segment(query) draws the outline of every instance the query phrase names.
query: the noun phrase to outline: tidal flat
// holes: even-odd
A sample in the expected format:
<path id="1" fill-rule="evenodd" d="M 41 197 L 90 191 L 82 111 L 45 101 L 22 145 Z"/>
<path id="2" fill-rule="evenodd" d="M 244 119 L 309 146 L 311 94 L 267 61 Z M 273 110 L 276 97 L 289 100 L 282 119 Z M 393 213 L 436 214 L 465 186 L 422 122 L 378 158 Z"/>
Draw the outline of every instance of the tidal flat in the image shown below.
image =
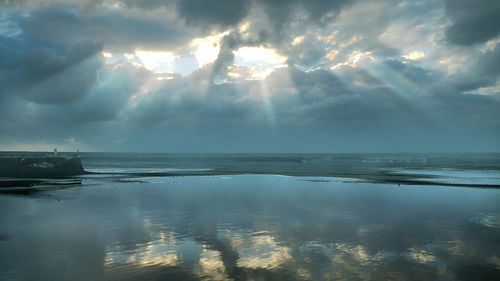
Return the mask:
<path id="1" fill-rule="evenodd" d="M 117 180 L 97 175 L 81 176 L 84 184 L 61 189 L 42 190 L 28 195 L 4 194 L 0 196 L 0 280 L 500 280 L 500 189 L 494 189 L 376 183 L 365 183 L 357 179 L 329 177 L 297 177 L 270 175 L 232 175 L 165 177 L 160 176 Z"/>

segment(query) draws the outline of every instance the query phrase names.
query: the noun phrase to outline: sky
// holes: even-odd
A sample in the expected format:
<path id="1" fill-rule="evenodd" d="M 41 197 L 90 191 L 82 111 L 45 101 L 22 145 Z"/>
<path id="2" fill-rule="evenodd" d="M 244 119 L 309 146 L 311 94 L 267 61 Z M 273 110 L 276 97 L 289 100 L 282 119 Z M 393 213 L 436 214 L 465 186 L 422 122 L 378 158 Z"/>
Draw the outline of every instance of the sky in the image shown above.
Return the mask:
<path id="1" fill-rule="evenodd" d="M 55 147 L 67 151 L 164 152 L 500 152 L 500 1 L 480 0 L 365 1 L 361 0 L 214 0 L 0 0 L 0 150 L 51 150 Z"/>

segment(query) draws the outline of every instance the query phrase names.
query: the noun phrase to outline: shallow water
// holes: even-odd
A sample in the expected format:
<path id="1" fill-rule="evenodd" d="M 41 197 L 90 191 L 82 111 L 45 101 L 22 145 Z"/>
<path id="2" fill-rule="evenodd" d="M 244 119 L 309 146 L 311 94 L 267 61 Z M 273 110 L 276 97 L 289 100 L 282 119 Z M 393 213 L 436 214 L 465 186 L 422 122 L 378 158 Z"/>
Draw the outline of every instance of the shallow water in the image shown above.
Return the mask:
<path id="1" fill-rule="evenodd" d="M 303 178 L 259 175 L 184 177 L 159 177 L 146 179 L 149 183 L 103 181 L 94 177 L 85 178 L 83 187 L 43 192 L 27 197 L 0 195 L 0 280 L 392 280 L 498 280 L 500 266 L 500 190 L 450 187 L 404 186 L 350 182 L 329 178 Z"/>

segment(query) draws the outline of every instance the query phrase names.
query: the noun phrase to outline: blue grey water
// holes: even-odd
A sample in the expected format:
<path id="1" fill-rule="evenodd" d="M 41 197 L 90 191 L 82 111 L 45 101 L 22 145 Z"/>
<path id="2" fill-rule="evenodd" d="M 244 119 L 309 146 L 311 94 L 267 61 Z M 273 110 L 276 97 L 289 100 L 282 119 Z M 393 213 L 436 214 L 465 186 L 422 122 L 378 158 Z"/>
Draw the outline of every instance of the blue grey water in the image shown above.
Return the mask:
<path id="1" fill-rule="evenodd" d="M 81 176 L 82 184 L 55 189 L 45 185 L 29 195 L 0 194 L 0 280 L 500 280 L 500 189 L 487 187 L 499 184 L 498 155 L 277 155 L 190 155 L 88 154 L 81 155 L 85 168 L 96 173 Z M 409 174 L 401 184 L 358 174 L 389 170 L 389 175 Z M 344 172 L 325 177 L 317 171 L 318 166 L 340 169 Z M 414 185 L 407 181 L 415 173 L 423 180 Z M 478 183 L 477 187 L 446 184 Z M 258 172 L 266 169 L 274 173 Z"/>

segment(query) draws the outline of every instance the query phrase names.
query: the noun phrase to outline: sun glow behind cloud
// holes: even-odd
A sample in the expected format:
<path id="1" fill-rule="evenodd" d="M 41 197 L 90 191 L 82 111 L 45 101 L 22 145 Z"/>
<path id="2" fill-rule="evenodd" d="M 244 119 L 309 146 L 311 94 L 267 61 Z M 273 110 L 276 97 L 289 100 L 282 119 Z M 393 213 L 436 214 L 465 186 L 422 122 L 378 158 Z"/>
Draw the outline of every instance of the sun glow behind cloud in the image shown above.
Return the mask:
<path id="1" fill-rule="evenodd" d="M 201 38 L 197 38 L 191 41 L 190 46 L 196 48 L 194 55 L 198 62 L 198 67 L 202 67 L 207 64 L 214 62 L 217 58 L 220 50 L 220 42 L 221 38 L 230 33 L 227 31 L 221 33 Z"/>
<path id="2" fill-rule="evenodd" d="M 193 39 L 187 47 L 192 52 L 183 55 L 177 54 L 171 51 L 155 51 L 137 50 L 133 53 L 116 54 L 105 51 L 101 52 L 107 63 L 112 64 L 119 62 L 122 58 L 134 64 L 141 65 L 145 68 L 155 73 L 178 73 L 182 75 L 188 75 L 197 69 L 214 62 L 218 57 L 221 47 L 221 41 L 223 37 L 229 34 L 232 30 L 227 31 Z M 286 63 L 288 58 L 278 53 L 276 49 L 261 47 L 242 47 L 233 51 L 235 57 L 228 76 L 233 79 L 260 80 L 265 78 L 276 69 L 289 66 Z M 246 32 L 250 23 L 245 23 L 238 30 Z M 296 40 L 298 45 L 304 39 L 301 37 Z"/>
<path id="3" fill-rule="evenodd" d="M 371 55 L 371 52 L 364 52 L 360 50 L 356 50 L 346 57 L 346 61 L 342 62 L 330 67 L 331 70 L 334 70 L 342 66 L 346 66 L 357 67 L 361 66 L 375 62 L 375 58 Z M 326 56 L 327 59 L 331 60 L 335 59 L 336 54 L 335 50 L 332 54 L 328 53 Z"/>
<path id="4" fill-rule="evenodd" d="M 103 51 L 101 53 L 103 56 L 104 57 L 108 59 L 108 58 L 112 58 L 112 53 Z"/>
<path id="5" fill-rule="evenodd" d="M 264 78 L 271 73 L 274 69 L 279 68 L 286 67 L 287 57 L 281 55 L 276 52 L 276 50 L 262 47 L 244 47 L 232 52 L 235 56 L 234 66 L 248 67 L 250 75 L 247 79 L 254 79 L 259 80 Z"/>
<path id="6" fill-rule="evenodd" d="M 279 55 L 274 49 L 272 49 L 261 47 L 243 47 L 233 52 L 235 56 L 235 64 L 242 65 L 250 65 L 254 64 L 261 65 L 270 65 L 281 64 L 286 63 L 287 57 Z"/>
<path id="7" fill-rule="evenodd" d="M 305 38 L 305 36 L 299 36 L 295 37 L 291 43 L 292 46 L 300 45 L 304 40 Z"/>
<path id="8" fill-rule="evenodd" d="M 169 73 L 173 72 L 172 63 L 177 57 L 171 52 L 157 51 L 136 51 L 135 54 L 141 61 L 146 69 L 150 70 L 157 73 Z"/>
<path id="9" fill-rule="evenodd" d="M 197 49 L 195 53 L 195 56 L 198 62 L 198 66 L 201 67 L 216 60 L 219 52 L 220 48 L 218 44 L 218 40 L 213 37 L 210 37 L 210 39 L 197 39 L 194 44 L 197 45 Z"/>
<path id="10" fill-rule="evenodd" d="M 420 51 L 413 51 L 406 55 L 403 55 L 402 57 L 408 60 L 418 60 L 424 57 L 425 56 L 424 52 Z"/>

